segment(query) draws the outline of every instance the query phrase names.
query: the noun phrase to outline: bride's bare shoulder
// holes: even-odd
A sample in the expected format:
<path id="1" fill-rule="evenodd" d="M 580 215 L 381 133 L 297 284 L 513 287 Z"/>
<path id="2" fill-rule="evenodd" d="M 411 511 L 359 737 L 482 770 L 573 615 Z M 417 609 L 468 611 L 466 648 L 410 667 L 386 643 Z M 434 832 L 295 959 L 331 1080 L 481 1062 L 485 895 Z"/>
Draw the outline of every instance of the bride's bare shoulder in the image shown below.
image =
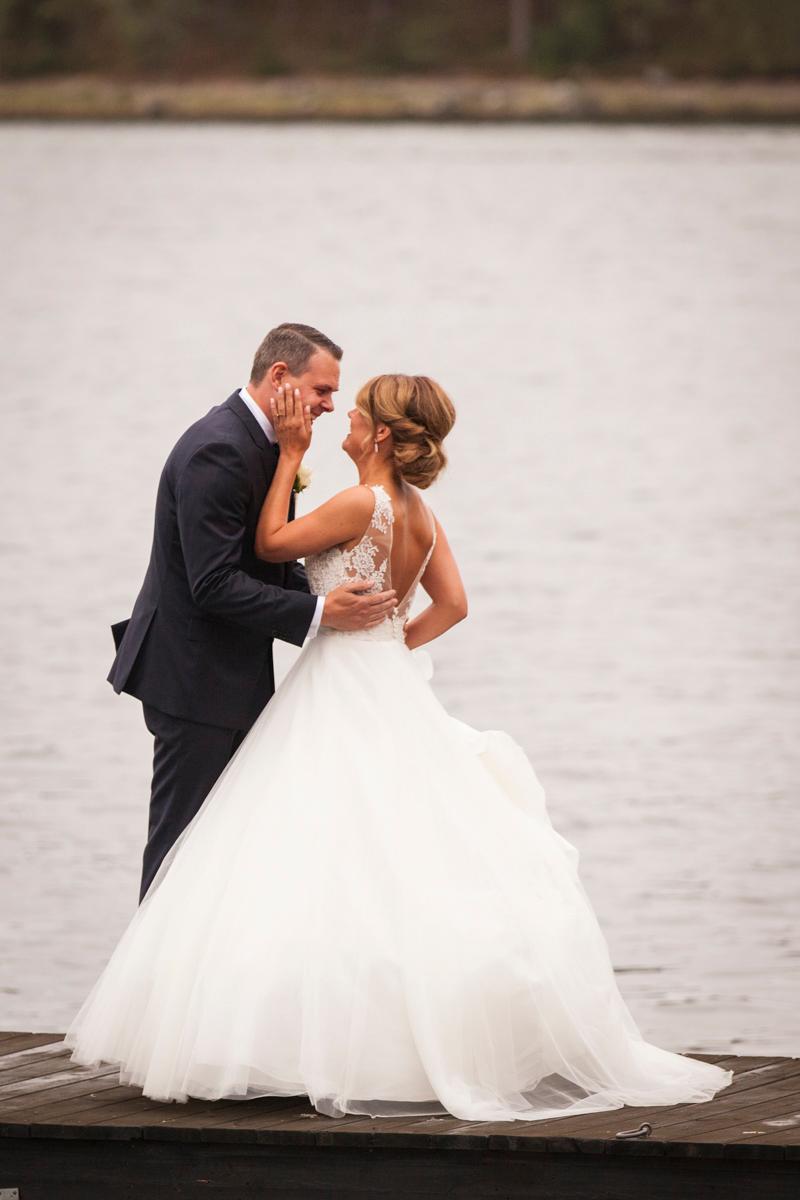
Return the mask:
<path id="1" fill-rule="evenodd" d="M 258 557 L 269 562 L 284 562 L 311 554 L 319 553 L 334 546 L 343 546 L 350 540 L 357 542 L 366 531 L 372 519 L 375 501 L 371 489 L 357 485 L 335 494 L 307 514 L 288 521 L 278 530 L 268 534 L 256 534 L 255 550 Z"/>
<path id="2" fill-rule="evenodd" d="M 373 511 L 375 504 L 375 498 L 373 490 L 367 485 L 357 484 L 342 490 L 334 495 L 328 503 L 333 504 L 341 510 L 345 510 L 355 515 L 363 515 L 365 519 Z"/>

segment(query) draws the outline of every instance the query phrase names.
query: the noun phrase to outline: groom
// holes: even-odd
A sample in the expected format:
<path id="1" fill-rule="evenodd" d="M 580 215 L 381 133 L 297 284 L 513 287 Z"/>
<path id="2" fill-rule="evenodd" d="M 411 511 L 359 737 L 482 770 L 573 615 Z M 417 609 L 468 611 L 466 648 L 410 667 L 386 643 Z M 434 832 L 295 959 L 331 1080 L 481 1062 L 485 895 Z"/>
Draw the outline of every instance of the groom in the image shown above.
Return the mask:
<path id="1" fill-rule="evenodd" d="M 311 596 L 302 565 L 265 563 L 254 555 L 254 538 L 260 510 L 275 469 L 279 448 L 267 412 L 279 385 L 300 389 L 302 403 L 310 405 L 312 420 L 333 410 L 333 394 L 338 390 L 341 349 L 320 331 L 302 324 L 284 323 L 269 332 L 256 352 L 249 383 L 188 428 L 168 455 L 158 486 L 150 563 L 130 618 L 111 626 L 117 652 L 108 677 L 116 693 L 125 691 L 142 701 L 145 724 L 155 740 L 147 842 L 144 850 L 139 902 L 143 898 L 168 850 L 182 832 L 274 692 L 272 642 L 275 637 L 299 646 L 323 625 L 343 630 L 364 629 L 380 622 L 397 602 L 394 591 L 365 594 L 366 583 L 347 584 L 322 597 Z M 295 515 L 293 495 L 288 518 Z"/>

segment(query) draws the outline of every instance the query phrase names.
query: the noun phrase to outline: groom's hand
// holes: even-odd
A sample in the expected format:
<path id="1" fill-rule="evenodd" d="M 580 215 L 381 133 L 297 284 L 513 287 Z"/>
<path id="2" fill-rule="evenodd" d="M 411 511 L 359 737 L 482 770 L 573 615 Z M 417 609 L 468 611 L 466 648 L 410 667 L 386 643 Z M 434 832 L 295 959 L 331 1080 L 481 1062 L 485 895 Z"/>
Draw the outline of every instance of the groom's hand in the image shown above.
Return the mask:
<path id="1" fill-rule="evenodd" d="M 321 623 L 336 629 L 348 631 L 366 629 L 378 624 L 393 612 L 397 603 L 397 595 L 394 589 L 377 593 L 367 591 L 370 585 L 365 581 L 356 580 L 333 590 L 326 596 Z"/>

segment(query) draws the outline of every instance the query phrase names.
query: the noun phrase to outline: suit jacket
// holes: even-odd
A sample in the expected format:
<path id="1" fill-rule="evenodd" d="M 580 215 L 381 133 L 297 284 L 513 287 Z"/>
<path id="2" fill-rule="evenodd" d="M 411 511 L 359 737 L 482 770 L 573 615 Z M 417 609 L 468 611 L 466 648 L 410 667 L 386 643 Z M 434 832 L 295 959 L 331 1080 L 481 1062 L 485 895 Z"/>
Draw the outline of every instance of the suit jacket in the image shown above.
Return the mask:
<path id="1" fill-rule="evenodd" d="M 248 729 L 275 690 L 271 642 L 276 637 L 299 646 L 304 641 L 315 612 L 316 598 L 310 595 L 304 569 L 299 563 L 273 564 L 260 561 L 253 551 L 258 516 L 279 455 L 236 392 L 185 431 L 167 458 L 158 486 L 150 563 L 130 618 L 111 626 L 117 653 L 107 678 L 117 693 L 124 691 L 170 715 L 227 728 Z"/>

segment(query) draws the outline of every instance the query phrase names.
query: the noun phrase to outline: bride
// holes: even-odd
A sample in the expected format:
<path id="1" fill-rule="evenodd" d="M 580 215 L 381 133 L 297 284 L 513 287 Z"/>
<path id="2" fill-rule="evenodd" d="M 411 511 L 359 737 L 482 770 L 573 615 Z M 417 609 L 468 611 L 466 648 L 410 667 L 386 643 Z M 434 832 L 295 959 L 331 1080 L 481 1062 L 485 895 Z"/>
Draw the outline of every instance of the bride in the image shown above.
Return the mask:
<path id="1" fill-rule="evenodd" d="M 392 617 L 363 632 L 322 629 L 304 650 L 171 850 L 65 1036 L 75 1063 L 118 1063 L 121 1080 L 156 1100 L 304 1095 L 327 1116 L 443 1114 L 470 1121 L 536 1120 L 636 1106 L 705 1102 L 732 1082 L 732 1071 L 646 1043 L 617 988 L 607 946 L 578 873 L 578 851 L 551 825 L 541 784 L 520 746 L 502 731 L 479 732 L 446 714 L 413 651 L 466 617 L 467 603 L 456 563 L 440 524 L 420 496 L 446 463 L 442 444 L 455 419 L 453 405 L 438 384 L 424 376 L 383 375 L 370 380 L 358 393 L 343 447 L 358 469 L 359 482 L 294 522 L 286 519 L 293 482 L 311 437 L 311 416 L 293 393 L 272 399 L 272 421 L 282 447 L 277 469 L 259 518 L 258 557 L 277 562 L 304 556 L 312 592 L 323 594 L 349 579 L 367 580 L 375 591 L 394 587 L 400 600 Z M 412 620 L 408 613 L 419 583 L 432 602 Z"/>

